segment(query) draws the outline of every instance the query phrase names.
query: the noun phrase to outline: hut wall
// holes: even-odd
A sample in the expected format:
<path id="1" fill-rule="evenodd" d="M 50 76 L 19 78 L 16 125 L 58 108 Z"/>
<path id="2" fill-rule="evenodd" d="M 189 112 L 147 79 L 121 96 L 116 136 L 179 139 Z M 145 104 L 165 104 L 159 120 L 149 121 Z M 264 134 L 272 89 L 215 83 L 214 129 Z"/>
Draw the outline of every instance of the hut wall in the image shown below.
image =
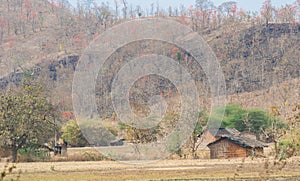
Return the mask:
<path id="1" fill-rule="evenodd" d="M 242 147 L 239 145 L 229 141 L 225 139 L 223 139 L 209 146 L 210 150 L 211 159 L 220 159 L 225 158 L 242 157 L 247 157 L 247 149 Z"/>

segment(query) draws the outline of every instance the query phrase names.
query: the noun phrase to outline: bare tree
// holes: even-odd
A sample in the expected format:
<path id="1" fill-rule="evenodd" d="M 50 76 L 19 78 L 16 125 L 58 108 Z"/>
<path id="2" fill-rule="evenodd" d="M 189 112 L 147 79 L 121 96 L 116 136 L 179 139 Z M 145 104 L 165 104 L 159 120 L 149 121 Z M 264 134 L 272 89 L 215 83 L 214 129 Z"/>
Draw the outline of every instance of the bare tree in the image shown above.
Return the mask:
<path id="1" fill-rule="evenodd" d="M 140 17 L 142 16 L 142 9 L 140 5 L 139 5 L 137 6 L 136 7 L 136 12 L 139 18 Z"/>
<path id="2" fill-rule="evenodd" d="M 129 13 L 130 14 L 130 18 L 133 19 L 136 17 L 135 14 L 135 9 L 134 11 L 133 6 L 131 3 Z"/>
<path id="3" fill-rule="evenodd" d="M 123 18 L 126 19 L 127 19 L 127 9 L 128 9 L 126 0 L 122 0 L 123 6 L 124 6 L 122 10 L 123 12 Z"/>
<path id="4" fill-rule="evenodd" d="M 198 158 L 197 153 L 197 151 L 201 144 L 203 139 L 202 140 L 201 134 L 205 128 L 205 126 L 207 123 L 207 119 L 204 111 L 200 111 L 199 113 L 198 122 L 197 122 L 194 130 L 188 141 L 188 144 L 191 152 L 194 159 Z"/>
<path id="5" fill-rule="evenodd" d="M 159 16 L 160 8 L 159 2 L 157 2 L 156 7 L 156 14 L 155 12 L 156 16 Z"/>
<path id="6" fill-rule="evenodd" d="M 151 3 L 150 8 L 150 16 L 154 16 L 154 3 Z"/>
<path id="7" fill-rule="evenodd" d="M 168 15 L 169 17 L 173 16 L 173 11 L 171 6 L 169 6 L 168 11 Z"/>
<path id="8" fill-rule="evenodd" d="M 212 1 L 208 0 L 196 0 L 196 9 L 194 19 L 194 26 L 196 31 L 200 30 L 199 29 L 199 28 L 203 28 L 207 25 L 209 25 L 209 23 L 212 13 L 212 11 L 216 9 L 216 8 Z"/>
<path id="9" fill-rule="evenodd" d="M 119 16 L 119 7 L 118 0 L 114 0 L 115 6 L 115 13 L 117 20 Z"/>
<path id="10" fill-rule="evenodd" d="M 237 3 L 234 1 L 228 1 L 230 2 L 225 2 L 221 4 L 218 8 L 218 9 L 223 15 L 228 16 L 229 16 L 231 11 L 233 7 L 236 7 Z"/>
<path id="11" fill-rule="evenodd" d="M 208 0 L 196 0 L 196 8 L 200 10 L 200 11 L 207 10 L 215 9 L 215 7 L 212 1 Z"/>

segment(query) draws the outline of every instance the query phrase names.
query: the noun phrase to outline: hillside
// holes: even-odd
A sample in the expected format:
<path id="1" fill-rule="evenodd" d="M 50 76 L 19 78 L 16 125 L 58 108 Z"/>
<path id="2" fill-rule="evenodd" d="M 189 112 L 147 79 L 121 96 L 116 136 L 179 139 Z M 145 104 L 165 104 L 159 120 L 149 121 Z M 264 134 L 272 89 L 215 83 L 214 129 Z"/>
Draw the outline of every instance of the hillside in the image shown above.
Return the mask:
<path id="1" fill-rule="evenodd" d="M 73 75 L 80 56 L 90 41 L 100 33 L 120 21 L 115 19 L 106 19 L 92 14 L 76 15 L 64 7 L 54 5 L 46 1 L 31 1 L 31 4 L 23 7 L 19 4 L 8 1 L 0 5 L 2 19 L 6 18 L 0 31 L 4 32 L 0 42 L 0 85 L 3 90 L 11 84 L 17 84 L 22 78 L 26 68 L 28 73 L 43 81 L 53 101 L 63 106 L 64 111 L 72 111 L 71 91 Z M 252 108 L 261 108 L 269 110 L 270 106 L 289 107 L 299 102 L 300 95 L 299 91 L 300 71 L 300 25 L 291 23 L 277 23 L 267 25 L 234 22 L 224 24 L 214 28 L 198 31 L 213 49 L 219 60 L 225 76 L 227 89 L 228 101 Z M 109 71 L 106 73 L 104 81 L 96 89 L 97 104 L 101 115 L 108 117 L 112 116 L 113 109 L 109 98 L 112 80 L 118 71 L 129 59 L 137 56 L 141 53 L 148 53 L 155 52 L 176 59 L 177 52 L 172 52 L 174 45 L 156 41 L 140 41 L 124 46 L 113 54 L 108 60 L 106 65 Z M 136 106 L 145 105 L 151 96 L 172 91 L 174 98 L 177 94 L 177 90 L 171 82 L 158 76 L 149 78 L 145 83 L 141 80 L 137 81 L 136 86 L 132 89 L 131 100 Z M 187 69 L 195 80 L 205 104 L 209 105 L 209 90 L 205 76 L 201 68 L 187 52 L 177 47 L 181 57 L 179 63 Z M 100 14 L 110 16 L 106 10 L 102 9 Z M 172 102 L 172 97 L 165 96 Z"/>
<path id="2" fill-rule="evenodd" d="M 1 24 L 0 33 L 0 73 L 1 77 L 6 76 L 12 72 L 17 72 L 29 67 L 33 67 L 37 64 L 59 60 L 60 58 L 70 54 L 80 55 L 85 46 L 87 46 L 88 42 L 93 39 L 95 33 L 103 31 L 102 25 L 97 24 L 98 20 L 95 16 L 87 17 L 78 17 L 74 16 L 73 11 L 61 4 L 55 3 L 51 3 L 46 0 L 29 0 L 25 1 L 3 1 L 0 5 L 0 20 Z M 89 17 L 89 21 L 85 20 Z"/>

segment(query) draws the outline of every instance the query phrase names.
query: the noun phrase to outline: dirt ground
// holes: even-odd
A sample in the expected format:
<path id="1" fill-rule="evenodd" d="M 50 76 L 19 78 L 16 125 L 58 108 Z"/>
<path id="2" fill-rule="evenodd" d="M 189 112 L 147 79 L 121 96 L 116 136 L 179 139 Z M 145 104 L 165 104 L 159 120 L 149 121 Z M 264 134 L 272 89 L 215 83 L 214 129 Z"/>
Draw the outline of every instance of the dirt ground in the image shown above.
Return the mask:
<path id="1" fill-rule="evenodd" d="M 295 157 L 284 163 L 275 164 L 271 159 L 260 159 L 256 158 L 253 160 L 250 158 L 245 159 L 217 160 L 164 160 L 152 162 L 144 162 L 126 163 L 109 161 L 89 162 L 46 162 L 24 163 L 17 163 L 14 172 L 7 178 L 16 178 L 17 172 L 21 171 L 20 180 L 29 181 L 46 180 L 44 181 L 57 180 L 73 180 L 103 180 L 107 181 L 114 180 L 300 180 L 300 157 Z M 4 167 L 5 163 L 0 163 L 0 170 Z"/>

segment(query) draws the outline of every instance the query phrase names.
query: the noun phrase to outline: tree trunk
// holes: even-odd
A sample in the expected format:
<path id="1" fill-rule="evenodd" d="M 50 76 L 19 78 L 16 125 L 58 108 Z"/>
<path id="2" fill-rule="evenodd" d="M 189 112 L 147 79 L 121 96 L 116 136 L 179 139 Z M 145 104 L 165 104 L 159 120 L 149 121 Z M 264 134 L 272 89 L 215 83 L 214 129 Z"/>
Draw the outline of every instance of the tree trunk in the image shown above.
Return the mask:
<path id="1" fill-rule="evenodd" d="M 193 159 L 197 159 L 197 155 L 196 150 L 194 147 L 192 150 L 192 155 Z"/>
<path id="2" fill-rule="evenodd" d="M 277 142 L 278 141 L 274 140 L 274 144 L 275 154 L 275 159 L 279 158 L 278 157 L 278 154 L 279 150 L 278 149 Z"/>
<path id="3" fill-rule="evenodd" d="M 17 148 L 13 148 L 12 151 L 12 162 L 15 162 L 13 163 L 17 162 L 17 155 L 18 149 Z"/>

